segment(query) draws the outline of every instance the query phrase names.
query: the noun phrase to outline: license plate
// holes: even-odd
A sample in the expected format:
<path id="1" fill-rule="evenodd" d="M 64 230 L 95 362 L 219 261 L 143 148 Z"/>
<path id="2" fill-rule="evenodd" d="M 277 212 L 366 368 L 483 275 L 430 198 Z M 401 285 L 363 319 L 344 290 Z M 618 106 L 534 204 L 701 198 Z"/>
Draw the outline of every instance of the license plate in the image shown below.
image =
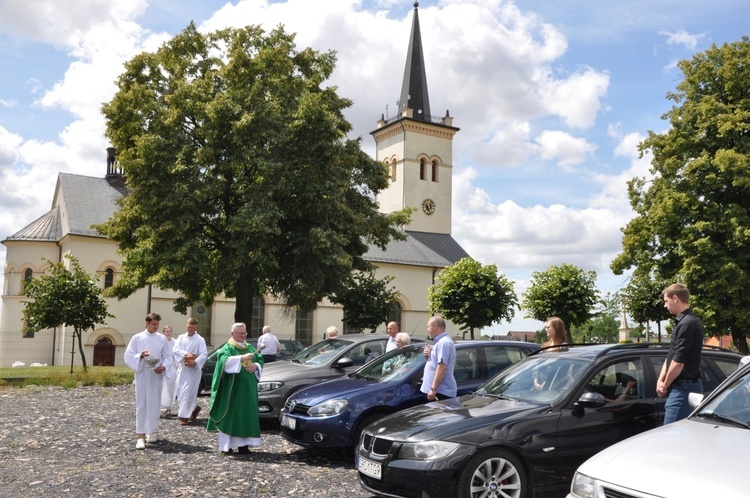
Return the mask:
<path id="1" fill-rule="evenodd" d="M 293 418 L 286 415 L 282 415 L 281 420 L 281 426 L 285 427 L 291 430 L 296 430 L 296 419 Z"/>
<path id="2" fill-rule="evenodd" d="M 358 470 L 364 474 L 377 479 L 381 479 L 381 464 L 374 462 L 368 460 L 360 457 L 358 463 Z"/>

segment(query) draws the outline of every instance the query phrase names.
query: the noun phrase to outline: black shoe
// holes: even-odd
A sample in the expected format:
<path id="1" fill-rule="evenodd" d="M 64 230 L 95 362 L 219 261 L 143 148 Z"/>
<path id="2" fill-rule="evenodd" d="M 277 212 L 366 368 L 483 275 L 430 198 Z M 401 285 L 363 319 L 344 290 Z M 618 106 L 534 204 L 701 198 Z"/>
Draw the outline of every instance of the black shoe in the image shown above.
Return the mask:
<path id="1" fill-rule="evenodd" d="M 229 451 L 221 451 L 222 455 L 232 455 L 234 453 L 232 449 L 227 450 Z"/>
<path id="2" fill-rule="evenodd" d="M 247 455 L 251 453 L 248 446 L 241 446 L 239 447 L 238 448 L 238 454 L 240 454 Z"/>

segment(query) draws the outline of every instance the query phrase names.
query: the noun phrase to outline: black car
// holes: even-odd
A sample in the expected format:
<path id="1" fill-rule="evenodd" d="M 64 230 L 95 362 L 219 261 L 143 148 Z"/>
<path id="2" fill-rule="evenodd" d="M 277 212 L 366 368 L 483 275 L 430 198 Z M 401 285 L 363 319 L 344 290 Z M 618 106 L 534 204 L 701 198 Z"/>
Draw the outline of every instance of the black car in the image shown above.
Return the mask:
<path id="1" fill-rule="evenodd" d="M 352 374 L 298 390 L 287 399 L 280 418 L 281 434 L 287 440 L 305 447 L 319 449 L 350 449 L 358 444 L 360 431 L 371 422 L 387 414 L 426 402 L 426 395 L 420 391 L 425 363 L 424 344 L 405 346 L 379 356 Z M 486 380 L 513 363 L 519 361 L 540 348 L 539 344 L 516 341 L 460 341 L 456 343 L 456 363 L 454 373 L 459 395 L 473 392 Z"/>
<path id="2" fill-rule="evenodd" d="M 457 398 L 429 403 L 381 418 L 364 429 L 357 451 L 357 465 L 360 483 L 369 491 L 380 495 L 398 497 L 521 497 L 564 496 L 579 465 L 602 449 L 631 436 L 662 425 L 665 399 L 657 397 L 655 390 L 657 378 L 668 351 L 668 344 L 635 344 L 570 346 L 566 351 L 540 351 L 509 367 L 485 383 L 474 393 Z M 741 356 L 726 349 L 703 347 L 701 365 L 704 390 L 708 393 L 737 368 Z"/>
<path id="3" fill-rule="evenodd" d="M 216 357 L 221 346 L 209 353 L 202 370 L 202 377 L 199 389 L 199 393 L 204 390 L 210 390 L 216 363 Z M 280 346 L 281 350 L 277 356 L 277 361 L 289 360 L 295 355 L 305 349 L 300 341 L 287 339 L 279 339 Z M 257 344 L 258 338 L 247 339 L 253 347 L 257 349 Z"/>

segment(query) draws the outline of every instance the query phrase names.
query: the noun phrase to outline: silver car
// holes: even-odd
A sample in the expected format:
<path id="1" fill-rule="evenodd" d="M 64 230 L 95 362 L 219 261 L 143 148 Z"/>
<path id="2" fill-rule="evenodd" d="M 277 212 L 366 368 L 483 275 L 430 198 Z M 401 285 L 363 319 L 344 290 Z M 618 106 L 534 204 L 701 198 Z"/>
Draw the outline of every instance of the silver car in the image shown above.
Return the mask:
<path id="1" fill-rule="evenodd" d="M 319 342 L 307 348 L 296 355 L 289 361 L 272 363 L 264 367 L 258 388 L 260 417 L 278 419 L 285 402 L 290 395 L 298 390 L 332 378 L 340 377 L 353 372 L 370 360 L 385 351 L 388 336 L 371 334 L 347 334 Z M 412 343 L 425 342 L 424 339 L 412 338 Z"/>
<path id="2" fill-rule="evenodd" d="M 749 492 L 744 472 L 750 465 L 750 365 L 746 365 L 728 378 L 702 401 L 702 394 L 690 394 L 691 405 L 699 407 L 686 419 L 651 430 L 618 443 L 596 454 L 581 465 L 575 475 L 567 498 L 666 498 L 747 497 Z"/>

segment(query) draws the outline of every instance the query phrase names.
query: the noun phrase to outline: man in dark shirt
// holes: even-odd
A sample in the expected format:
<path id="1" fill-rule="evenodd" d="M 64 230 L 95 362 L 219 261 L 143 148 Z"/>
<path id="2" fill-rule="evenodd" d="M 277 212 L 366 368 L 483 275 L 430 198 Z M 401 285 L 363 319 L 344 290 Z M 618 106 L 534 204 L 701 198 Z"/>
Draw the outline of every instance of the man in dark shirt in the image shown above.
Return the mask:
<path id="1" fill-rule="evenodd" d="M 688 393 L 693 392 L 702 392 L 703 388 L 700 376 L 700 364 L 703 339 L 703 328 L 689 305 L 689 291 L 684 284 L 675 283 L 666 288 L 663 293 L 664 306 L 672 314 L 676 316 L 676 324 L 672 332 L 672 337 L 668 355 L 662 367 L 657 384 L 657 394 L 661 397 L 666 397 L 664 425 L 687 417 L 691 411 L 688 402 Z"/>

